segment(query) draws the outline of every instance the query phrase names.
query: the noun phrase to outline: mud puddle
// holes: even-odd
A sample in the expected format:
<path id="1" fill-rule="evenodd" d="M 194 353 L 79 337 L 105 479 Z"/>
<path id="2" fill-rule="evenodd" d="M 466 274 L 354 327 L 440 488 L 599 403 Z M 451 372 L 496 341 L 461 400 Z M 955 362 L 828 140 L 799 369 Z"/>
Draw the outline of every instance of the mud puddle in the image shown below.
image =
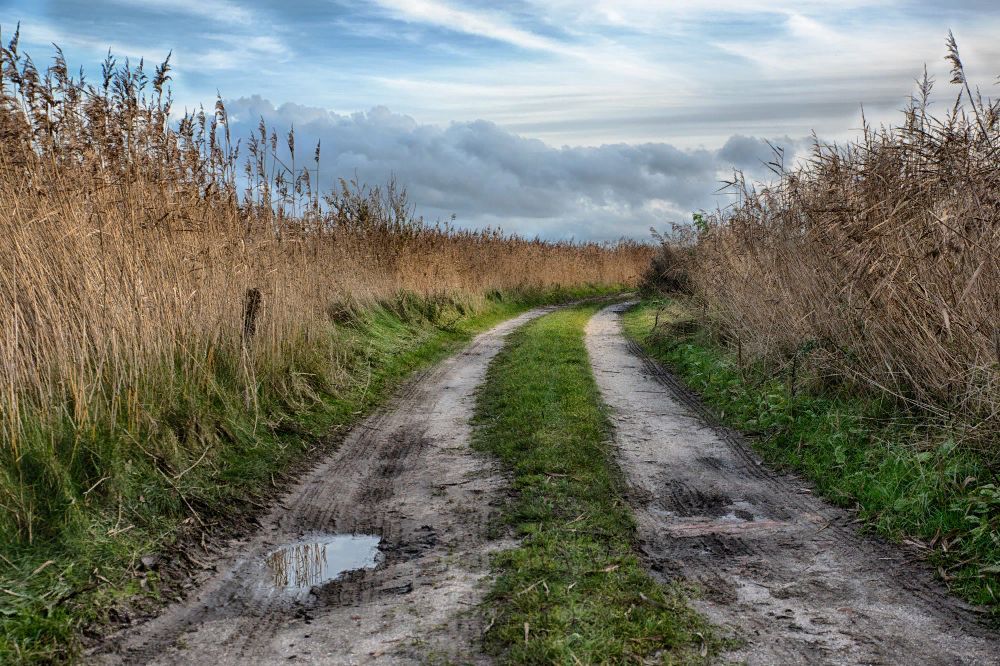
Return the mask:
<path id="1" fill-rule="evenodd" d="M 294 594 L 309 590 L 314 587 L 336 580 L 348 572 L 376 568 L 384 558 L 378 548 L 382 538 L 370 535 L 335 534 L 313 536 L 284 546 L 269 553 L 264 560 L 265 573 L 261 584 L 265 589 L 283 591 Z"/>
<path id="2" fill-rule="evenodd" d="M 469 445 L 476 390 L 508 333 L 552 308 L 527 312 L 481 335 L 459 353 L 407 381 L 386 406 L 353 429 L 340 446 L 276 501 L 255 532 L 206 563 L 205 573 L 186 597 L 165 608 L 158 617 L 113 636 L 86 655 L 86 663 L 141 664 L 288 664 L 422 664 L 428 661 L 469 664 L 490 663 L 479 642 L 487 621 L 477 609 L 489 584 L 490 554 L 501 546 L 489 530 L 502 503 L 505 484 L 493 461 L 472 451 Z"/>

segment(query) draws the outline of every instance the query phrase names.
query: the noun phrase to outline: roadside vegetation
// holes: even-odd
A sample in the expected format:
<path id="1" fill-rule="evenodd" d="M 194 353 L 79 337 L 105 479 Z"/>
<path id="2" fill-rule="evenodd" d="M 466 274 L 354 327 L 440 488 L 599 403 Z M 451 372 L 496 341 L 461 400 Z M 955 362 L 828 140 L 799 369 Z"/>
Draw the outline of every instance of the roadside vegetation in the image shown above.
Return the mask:
<path id="1" fill-rule="evenodd" d="M 844 145 L 816 144 L 807 161 L 785 171 L 777 157 L 778 181 L 766 187 L 749 185 L 738 175 L 733 181 L 738 203 L 724 211 L 697 215 L 690 229 L 667 240 L 648 277 L 648 295 L 670 294 L 665 311 L 650 303 L 626 317 L 630 333 L 703 395 L 728 423 L 752 434 L 755 446 L 770 459 L 805 472 L 833 501 L 858 508 L 861 517 L 887 535 L 915 543 L 939 564 L 941 577 L 970 600 L 996 607 L 1000 593 L 1000 316 L 1000 152 L 1000 103 L 985 99 L 968 84 L 956 43 L 947 41 L 954 94 L 940 117 L 930 113 L 933 82 L 925 77 L 898 127 L 865 127 L 858 141 Z"/>
<path id="2" fill-rule="evenodd" d="M 1000 504 L 995 472 L 981 456 L 958 445 L 953 430 L 901 409 L 891 397 L 845 391 L 815 391 L 792 384 L 789 374 L 775 374 L 761 362 L 740 364 L 738 355 L 699 323 L 689 304 L 673 301 L 647 303 L 625 314 L 625 334 L 639 342 L 650 355 L 667 365 L 715 411 L 723 422 L 747 434 L 755 449 L 771 463 L 805 474 L 824 496 L 840 506 L 857 509 L 860 519 L 886 537 L 915 546 L 938 567 L 939 576 L 968 600 L 989 606 L 993 615 L 1000 619 L 1000 549 L 996 522 Z"/>
<path id="3" fill-rule="evenodd" d="M 487 646 L 507 663 L 622 663 L 652 657 L 667 663 L 699 662 L 718 645 L 706 623 L 687 606 L 685 592 L 680 586 L 661 587 L 647 574 L 634 552 L 635 524 L 624 496 L 624 484 L 613 458 L 610 429 L 588 361 L 582 328 L 597 308 L 586 305 L 548 315 L 512 334 L 506 347 L 493 362 L 477 404 L 475 447 L 499 457 L 512 476 L 513 494 L 503 513 L 502 524 L 521 540 L 517 547 L 497 555 L 494 564 L 498 577 L 489 598 L 488 612 L 495 613 L 487 637 Z"/>
<path id="4" fill-rule="evenodd" d="M 816 144 L 805 162 L 782 172 L 774 185 L 755 187 L 736 177 L 737 205 L 714 214 L 698 214 L 689 237 L 679 239 L 660 262 L 659 275 L 696 296 L 705 313 L 733 347 L 774 367 L 795 365 L 800 380 L 872 390 L 894 397 L 900 404 L 961 424 L 963 443 L 996 460 L 1000 454 L 1000 232 L 1000 100 L 990 101 L 969 87 L 955 42 L 948 40 L 954 95 L 945 96 L 942 118 L 931 114 L 933 81 L 925 78 L 898 126 L 865 129 L 857 141 L 843 145 Z"/>
<path id="5" fill-rule="evenodd" d="M 152 70 L 109 58 L 94 82 L 74 77 L 59 51 L 45 71 L 19 50 L 15 33 L 0 53 L 0 339 L 0 661 L 66 660 L 78 652 L 80 632 L 89 622 L 125 618 L 124 600 L 134 594 L 162 594 L 149 557 L 182 535 L 192 539 L 228 524 L 273 493 L 284 472 L 383 397 L 409 371 L 444 355 L 477 331 L 530 305 L 610 291 L 635 282 L 649 260 L 651 248 L 627 242 L 612 245 L 533 242 L 493 230 L 470 232 L 416 218 L 403 190 L 348 183 L 329 193 L 320 190 L 319 146 L 295 146 L 295 135 L 261 127 L 252 137 L 230 137 L 224 104 L 173 120 L 167 62 Z"/>

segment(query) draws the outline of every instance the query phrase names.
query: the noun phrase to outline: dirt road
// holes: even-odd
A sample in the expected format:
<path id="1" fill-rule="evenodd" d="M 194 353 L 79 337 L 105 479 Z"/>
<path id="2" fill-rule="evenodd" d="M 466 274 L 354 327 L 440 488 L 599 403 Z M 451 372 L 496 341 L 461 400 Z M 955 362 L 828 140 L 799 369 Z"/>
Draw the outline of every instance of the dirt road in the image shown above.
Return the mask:
<path id="1" fill-rule="evenodd" d="M 502 484 L 489 461 L 469 449 L 470 421 L 474 407 L 474 392 L 507 333 L 550 309 L 538 309 L 517 317 L 476 338 L 464 351 L 408 382 L 387 408 L 359 425 L 336 452 L 281 498 L 262 522 L 262 529 L 246 542 L 234 543 L 191 598 L 167 608 L 159 617 L 116 638 L 87 659 L 113 663 L 286 664 L 421 663 L 432 659 L 473 664 L 484 660 L 476 651 L 483 628 L 477 610 L 489 569 L 489 554 L 500 545 L 487 539 L 487 525 L 501 498 Z M 379 567 L 359 570 L 332 581 L 338 571 L 368 565 Z"/>
<path id="2" fill-rule="evenodd" d="M 839 664 L 1000 664 L 1000 640 L 980 626 L 970 610 L 946 594 L 912 553 L 858 534 L 851 515 L 811 495 L 805 482 L 792 476 L 771 473 L 735 434 L 710 425 L 711 418 L 694 398 L 622 336 L 619 316 L 625 304 L 603 309 L 587 326 L 587 344 L 596 380 L 612 412 L 616 444 L 637 513 L 643 557 L 662 579 L 685 578 L 698 583 L 705 595 L 694 604 L 713 621 L 735 630 L 747 643 L 723 659 L 752 664 L 834 663 Z"/>
<path id="3" fill-rule="evenodd" d="M 387 408 L 358 425 L 338 450 L 277 500 L 254 536 L 232 544 L 198 583 L 197 592 L 147 623 L 131 628 L 88 654 L 87 663 L 221 664 L 489 662 L 477 649 L 484 629 L 478 607 L 488 582 L 490 553 L 510 544 L 489 539 L 487 526 L 505 495 L 504 483 L 490 461 L 468 448 L 475 393 L 506 334 L 552 308 L 531 311 L 480 336 L 462 352 L 409 381 Z M 914 554 L 857 533 L 852 515 L 813 497 L 802 480 L 770 472 L 736 435 L 716 426 L 698 401 L 621 336 L 619 304 L 602 310 L 587 326 L 587 345 L 597 382 L 612 411 L 616 443 L 640 530 L 642 555 L 657 577 L 693 581 L 704 591 L 694 606 L 745 642 L 721 660 L 753 664 L 831 663 L 840 664 L 996 664 L 1000 649 L 996 635 L 979 625 L 973 612 L 946 594 Z"/>

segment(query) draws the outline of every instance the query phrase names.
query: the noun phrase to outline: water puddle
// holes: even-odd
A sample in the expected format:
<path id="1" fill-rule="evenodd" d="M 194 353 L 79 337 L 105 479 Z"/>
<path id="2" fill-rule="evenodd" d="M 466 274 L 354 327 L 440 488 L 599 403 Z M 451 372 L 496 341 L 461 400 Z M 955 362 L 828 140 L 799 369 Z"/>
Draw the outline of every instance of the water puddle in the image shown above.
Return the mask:
<path id="1" fill-rule="evenodd" d="M 293 591 L 308 589 L 336 579 L 344 573 L 360 569 L 373 568 L 378 565 L 382 555 L 378 549 L 380 537 L 368 535 L 325 535 L 308 538 L 281 548 L 266 556 L 266 564 L 269 575 L 268 581 L 274 589 Z"/>

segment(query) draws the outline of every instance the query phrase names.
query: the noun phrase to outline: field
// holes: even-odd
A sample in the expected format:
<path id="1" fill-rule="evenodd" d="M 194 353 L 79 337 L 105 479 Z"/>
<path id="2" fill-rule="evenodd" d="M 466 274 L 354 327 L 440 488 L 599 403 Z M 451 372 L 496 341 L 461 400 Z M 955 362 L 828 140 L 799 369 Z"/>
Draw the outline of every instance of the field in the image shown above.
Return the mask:
<path id="1" fill-rule="evenodd" d="M 108 60 L 102 80 L 87 84 L 71 77 L 60 52 L 46 73 L 17 51 L 16 36 L 0 61 L 0 265 L 0 507 L 0 552 L 6 560 L 4 608 L 29 613 L 24 627 L 9 629 L 6 650 L 61 654 L 73 623 L 57 610 L 84 587 L 135 586 L 136 581 L 121 572 L 187 521 L 202 525 L 256 493 L 316 439 L 284 442 L 311 422 L 343 425 L 415 364 L 404 352 L 434 356 L 486 324 L 527 305 L 634 284 L 652 255 L 650 247 L 628 242 L 607 245 L 541 242 L 509 236 L 497 230 L 465 231 L 416 219 L 402 189 L 345 183 L 331 193 L 317 190 L 317 153 L 294 146 L 294 134 L 281 135 L 292 161 L 279 157 L 277 130 L 262 127 L 254 137 L 230 138 L 223 104 L 173 121 L 167 62 L 151 72 Z"/>
<path id="2" fill-rule="evenodd" d="M 661 243 L 548 241 L 424 220 L 397 183 L 324 185 L 320 146 L 297 146 L 295 130 L 260 125 L 250 137 L 232 136 L 225 103 L 179 115 L 172 106 L 169 60 L 151 69 L 108 57 L 94 83 L 73 76 L 60 50 L 44 72 L 19 50 L 17 34 L 0 52 L 0 614 L 0 662 L 7 663 L 595 663 L 903 663 L 990 663 L 998 652 L 1000 397 L 1000 168 L 1000 104 L 985 100 L 968 84 L 954 39 L 948 41 L 956 101 L 936 118 L 928 78 L 896 127 L 866 128 L 854 144 L 816 144 L 809 160 L 777 169 L 778 180 L 765 187 L 734 176 L 735 205 L 695 219 Z"/>

